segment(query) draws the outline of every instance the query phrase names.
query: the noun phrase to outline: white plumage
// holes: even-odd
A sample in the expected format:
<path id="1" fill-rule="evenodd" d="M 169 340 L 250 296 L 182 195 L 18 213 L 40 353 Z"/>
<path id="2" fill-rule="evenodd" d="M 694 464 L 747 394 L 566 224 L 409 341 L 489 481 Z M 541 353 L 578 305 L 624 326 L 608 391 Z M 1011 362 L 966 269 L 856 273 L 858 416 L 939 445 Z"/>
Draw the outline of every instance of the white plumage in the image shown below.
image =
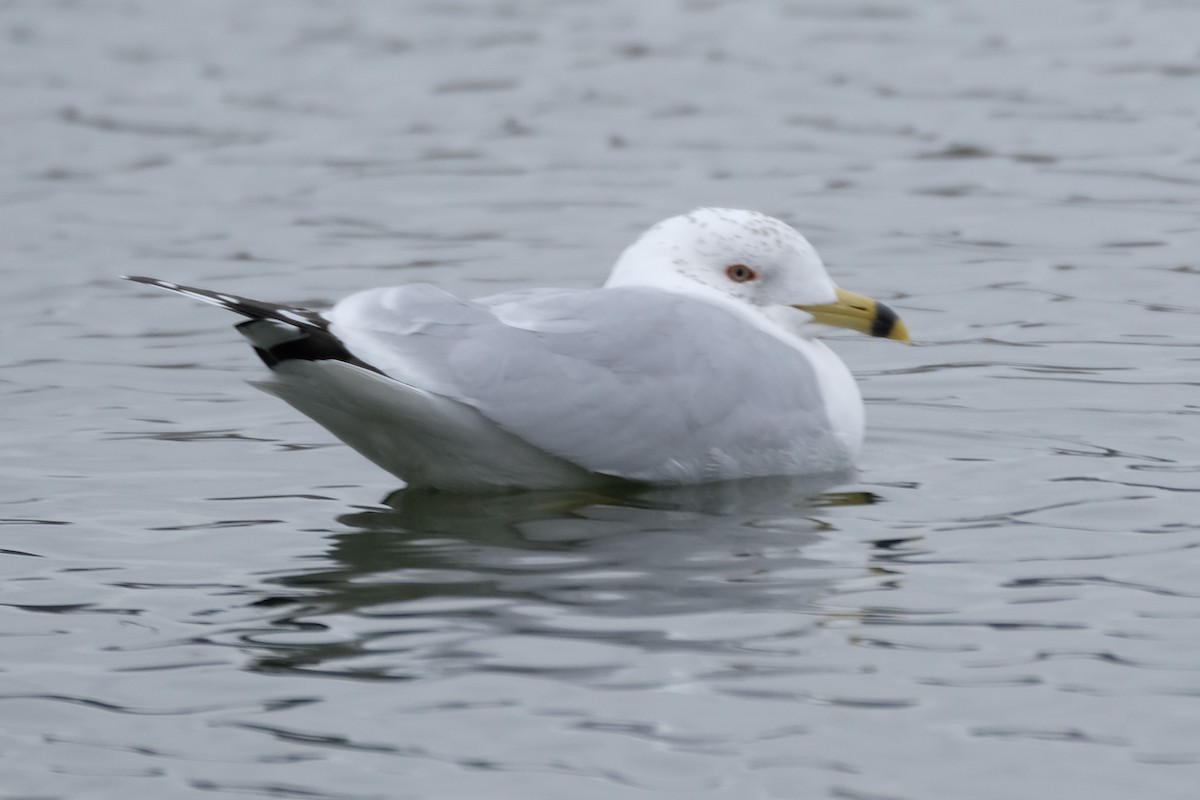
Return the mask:
<path id="1" fill-rule="evenodd" d="M 535 289 L 464 301 L 428 284 L 372 289 L 349 296 L 324 314 L 143 278 L 133 278 L 210 302 L 252 318 L 238 326 L 271 369 L 270 379 L 255 384 L 283 399 L 385 469 L 413 485 L 455 490 L 576 487 L 615 479 L 674 485 L 772 475 L 832 472 L 850 467 L 863 439 L 863 408 L 857 386 L 844 364 L 812 335 L 826 323 L 907 341 L 903 327 L 887 307 L 836 288 L 810 244 L 788 225 L 755 212 L 703 209 L 659 223 L 622 254 L 604 288 L 588 290 Z"/>

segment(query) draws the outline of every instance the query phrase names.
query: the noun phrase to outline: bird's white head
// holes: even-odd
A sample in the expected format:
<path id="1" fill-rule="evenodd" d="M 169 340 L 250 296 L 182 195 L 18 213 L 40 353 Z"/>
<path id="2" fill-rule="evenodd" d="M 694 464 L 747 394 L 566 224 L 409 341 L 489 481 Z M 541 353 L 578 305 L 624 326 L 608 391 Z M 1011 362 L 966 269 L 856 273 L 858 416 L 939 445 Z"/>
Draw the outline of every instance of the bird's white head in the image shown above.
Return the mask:
<path id="1" fill-rule="evenodd" d="M 836 289 L 815 249 L 798 231 L 779 220 L 757 212 L 731 209 L 703 208 L 656 223 L 620 256 L 606 285 L 611 286 L 652 286 L 685 292 L 696 284 L 757 306 L 831 303 L 836 300 Z"/>
<path id="2" fill-rule="evenodd" d="M 822 325 L 849 327 L 869 334 L 907 341 L 907 334 L 893 311 L 882 304 L 836 287 L 815 249 L 802 234 L 778 219 L 754 211 L 714 208 L 703 208 L 657 223 L 622 253 L 605 285 L 609 287 L 642 286 L 689 294 L 719 302 L 731 300 L 754 307 L 794 332 L 809 335 L 808 327 Z"/>

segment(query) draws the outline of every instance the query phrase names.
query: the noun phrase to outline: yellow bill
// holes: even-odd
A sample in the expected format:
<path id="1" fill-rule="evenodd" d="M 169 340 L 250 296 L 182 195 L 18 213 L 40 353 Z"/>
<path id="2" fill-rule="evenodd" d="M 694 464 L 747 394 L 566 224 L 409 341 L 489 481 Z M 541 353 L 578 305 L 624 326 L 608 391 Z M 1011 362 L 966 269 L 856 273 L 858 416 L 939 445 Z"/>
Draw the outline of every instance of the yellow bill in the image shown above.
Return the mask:
<path id="1" fill-rule="evenodd" d="M 837 302 L 831 304 L 817 305 L 797 305 L 793 307 L 811 314 L 817 323 L 837 327 L 847 328 L 873 336 L 892 339 L 908 344 L 910 340 L 906 328 L 895 312 L 889 307 L 868 297 L 837 288 Z"/>

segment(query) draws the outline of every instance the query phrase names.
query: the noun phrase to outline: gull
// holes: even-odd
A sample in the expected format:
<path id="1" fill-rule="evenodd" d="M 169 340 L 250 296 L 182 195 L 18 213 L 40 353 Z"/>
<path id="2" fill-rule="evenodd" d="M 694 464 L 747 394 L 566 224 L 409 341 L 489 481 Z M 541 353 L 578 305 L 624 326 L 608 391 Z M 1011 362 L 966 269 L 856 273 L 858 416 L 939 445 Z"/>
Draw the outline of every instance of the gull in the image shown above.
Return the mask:
<path id="1" fill-rule="evenodd" d="M 122 276 L 223 307 L 249 319 L 236 326 L 270 371 L 269 379 L 253 384 L 282 399 L 409 486 L 458 491 L 575 488 L 615 481 L 674 486 L 771 476 L 832 474 L 852 469 L 864 437 L 864 404 L 852 373 L 816 335 L 830 325 L 908 343 L 906 327 L 888 306 L 836 286 L 811 243 L 781 220 L 753 211 L 703 208 L 655 224 L 621 254 L 601 289 L 527 289 L 464 300 L 430 284 L 412 284 L 359 291 L 321 312 L 136 276 Z"/>

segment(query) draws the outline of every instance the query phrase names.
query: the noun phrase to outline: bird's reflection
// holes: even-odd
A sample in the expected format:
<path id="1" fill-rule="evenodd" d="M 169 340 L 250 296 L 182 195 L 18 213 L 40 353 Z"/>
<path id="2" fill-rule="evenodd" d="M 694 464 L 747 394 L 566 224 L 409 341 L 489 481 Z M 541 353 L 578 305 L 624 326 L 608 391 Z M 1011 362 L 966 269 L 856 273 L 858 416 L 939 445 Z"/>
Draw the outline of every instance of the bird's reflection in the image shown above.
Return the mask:
<path id="1" fill-rule="evenodd" d="M 761 479 L 678 489 L 631 489 L 596 492 L 543 492 L 488 496 L 402 491 L 388 497 L 384 507 L 342 515 L 338 520 L 350 530 L 333 536 L 326 566 L 275 579 L 284 591 L 260 601 L 260 605 L 284 607 L 286 616 L 275 619 L 274 628 L 311 629 L 334 616 L 353 615 L 358 633 L 349 641 L 275 650 L 260 667 L 329 670 L 329 663 L 380 650 L 369 642 L 408 630 L 447 630 L 469 618 L 471 627 L 493 636 L 542 630 L 553 618 L 556 635 L 563 635 L 562 617 L 603 619 L 662 617 L 771 608 L 801 609 L 824 592 L 834 578 L 827 566 L 804 555 L 804 549 L 829 529 L 821 507 L 874 502 L 869 492 L 828 492 L 852 476 L 833 475 L 816 478 Z"/>

